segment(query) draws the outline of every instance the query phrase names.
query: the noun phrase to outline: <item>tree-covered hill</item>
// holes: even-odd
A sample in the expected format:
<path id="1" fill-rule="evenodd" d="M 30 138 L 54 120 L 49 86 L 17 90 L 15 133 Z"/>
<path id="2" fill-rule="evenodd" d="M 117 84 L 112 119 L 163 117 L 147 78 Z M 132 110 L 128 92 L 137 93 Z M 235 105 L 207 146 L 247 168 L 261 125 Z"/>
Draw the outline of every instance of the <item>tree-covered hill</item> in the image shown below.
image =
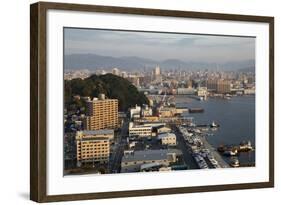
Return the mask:
<path id="1" fill-rule="evenodd" d="M 79 79 L 65 80 L 64 83 L 64 92 L 65 104 L 66 106 L 72 104 L 73 100 L 73 96 L 77 95 L 84 96 L 90 96 L 91 98 L 96 97 L 101 93 L 105 94 L 107 98 L 114 99 L 118 99 L 119 110 L 126 111 L 130 107 L 137 105 L 148 104 L 148 100 L 144 94 L 138 91 L 136 87 L 132 83 L 125 79 L 121 77 L 111 74 L 107 74 L 105 75 L 93 75 L 83 80 Z"/>

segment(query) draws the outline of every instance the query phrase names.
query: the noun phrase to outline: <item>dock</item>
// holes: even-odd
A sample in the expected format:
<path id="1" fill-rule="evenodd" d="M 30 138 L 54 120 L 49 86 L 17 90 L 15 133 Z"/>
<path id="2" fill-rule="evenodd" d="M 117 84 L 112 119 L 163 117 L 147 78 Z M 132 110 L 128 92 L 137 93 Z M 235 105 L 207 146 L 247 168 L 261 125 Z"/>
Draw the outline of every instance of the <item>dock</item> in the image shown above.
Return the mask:
<path id="1" fill-rule="evenodd" d="M 202 136 L 198 137 L 201 139 L 204 144 L 205 147 L 213 154 L 214 158 L 218 161 L 219 165 L 223 168 L 230 168 L 230 166 L 221 156 L 211 144 L 207 141 L 205 137 L 200 137 Z"/>
<path id="2" fill-rule="evenodd" d="M 187 134 L 187 129 L 180 126 L 179 125 L 178 129 L 182 136 L 184 141 L 183 144 L 185 144 L 191 152 L 193 157 L 198 165 L 200 169 L 217 168 L 229 168 L 230 166 L 220 155 L 212 145 L 207 141 L 205 137 L 198 133 L 194 135 L 194 133 Z"/>

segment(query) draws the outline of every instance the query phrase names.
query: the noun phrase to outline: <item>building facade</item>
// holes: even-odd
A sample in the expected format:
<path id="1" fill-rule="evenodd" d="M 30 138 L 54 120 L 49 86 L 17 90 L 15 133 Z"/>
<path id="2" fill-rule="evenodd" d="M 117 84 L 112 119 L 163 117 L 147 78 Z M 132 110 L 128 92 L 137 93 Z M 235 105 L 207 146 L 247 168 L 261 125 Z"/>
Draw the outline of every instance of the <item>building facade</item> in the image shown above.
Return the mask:
<path id="1" fill-rule="evenodd" d="M 99 99 L 95 98 L 91 101 L 87 101 L 87 115 L 84 120 L 84 129 L 87 130 L 91 130 L 110 129 L 114 129 L 118 128 L 118 100 L 116 99 L 105 99 L 104 95 L 102 95 L 98 98 Z"/>
<path id="2" fill-rule="evenodd" d="M 140 118 L 141 114 L 141 107 L 137 105 L 135 107 L 131 108 L 130 109 L 130 117 L 131 119 L 136 118 Z"/>
<path id="3" fill-rule="evenodd" d="M 141 137 L 148 137 L 152 136 L 152 126 L 142 125 L 135 125 L 131 122 L 129 125 L 129 136 L 132 137 L 136 137 L 134 136 Z"/>
<path id="4" fill-rule="evenodd" d="M 141 111 L 141 116 L 143 117 L 152 116 L 153 112 L 152 111 L 152 107 L 151 109 L 148 105 L 144 105 Z"/>
<path id="5" fill-rule="evenodd" d="M 173 117 L 176 113 L 177 111 L 175 107 L 161 107 L 158 109 L 158 113 L 159 117 L 164 118 L 168 118 Z"/>
<path id="6" fill-rule="evenodd" d="M 207 82 L 207 89 L 211 91 L 217 91 L 217 81 L 219 80 L 215 79 L 208 79 Z"/>
<path id="7" fill-rule="evenodd" d="M 191 95 L 195 94 L 195 89 L 193 88 L 177 88 L 177 94 L 180 95 Z"/>
<path id="8" fill-rule="evenodd" d="M 149 150 L 135 151 L 130 153 L 123 156 L 121 164 L 121 171 L 122 173 L 131 172 L 138 172 L 141 170 L 141 166 L 145 164 L 157 163 L 157 164 L 165 166 L 169 166 L 171 162 L 172 163 L 177 161 L 177 157 L 183 153 L 179 150 L 175 149 L 162 149 L 158 150 Z"/>
<path id="9" fill-rule="evenodd" d="M 217 85 L 217 93 L 223 94 L 228 93 L 230 93 L 231 88 L 231 84 L 230 81 L 226 80 L 218 80 Z"/>
<path id="10" fill-rule="evenodd" d="M 164 134 L 159 134 L 158 137 L 159 140 L 161 140 L 162 145 L 166 145 L 175 146 L 177 145 L 176 135 L 172 133 L 162 133 Z"/>
<path id="11" fill-rule="evenodd" d="M 100 164 L 108 163 L 110 154 L 110 138 L 113 136 L 110 134 L 103 134 L 99 132 L 87 131 L 78 131 L 76 134 L 76 143 L 77 165 L 79 166 L 85 162 L 98 163 L 102 163 Z"/>

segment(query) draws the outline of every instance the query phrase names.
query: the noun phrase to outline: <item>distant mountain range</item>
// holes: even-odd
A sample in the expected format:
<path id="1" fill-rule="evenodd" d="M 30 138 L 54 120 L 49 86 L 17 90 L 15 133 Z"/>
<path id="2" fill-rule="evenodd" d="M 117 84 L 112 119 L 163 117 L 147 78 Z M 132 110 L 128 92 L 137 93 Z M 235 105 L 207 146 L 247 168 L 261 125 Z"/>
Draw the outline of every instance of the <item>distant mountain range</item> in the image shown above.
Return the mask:
<path id="1" fill-rule="evenodd" d="M 111 69 L 115 67 L 128 71 L 148 69 L 154 68 L 157 64 L 163 69 L 188 69 L 192 70 L 201 69 L 208 69 L 231 70 L 246 69 L 251 71 L 255 71 L 255 60 L 248 60 L 236 62 L 229 62 L 220 64 L 191 61 L 186 62 L 178 59 L 169 59 L 162 61 L 157 61 L 150 59 L 133 56 L 121 57 L 104 56 L 93 54 L 73 54 L 69 55 L 65 55 L 65 70 L 76 70 L 85 69 L 94 70 L 103 68 L 104 69 Z"/>

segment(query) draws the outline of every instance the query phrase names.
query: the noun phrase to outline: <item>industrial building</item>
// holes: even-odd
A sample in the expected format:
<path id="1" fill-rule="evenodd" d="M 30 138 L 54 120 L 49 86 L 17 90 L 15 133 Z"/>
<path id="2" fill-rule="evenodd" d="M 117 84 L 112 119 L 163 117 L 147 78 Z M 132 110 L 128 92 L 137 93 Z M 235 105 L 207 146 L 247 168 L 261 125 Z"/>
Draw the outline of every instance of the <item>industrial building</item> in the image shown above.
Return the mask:
<path id="1" fill-rule="evenodd" d="M 172 163 L 178 162 L 177 161 L 178 156 L 182 155 L 181 151 L 177 149 L 160 149 L 158 150 L 147 150 L 135 151 L 130 153 L 123 156 L 121 164 L 121 172 L 125 173 L 126 172 L 137 172 L 141 170 L 141 166 L 145 164 L 156 163 L 160 164 L 164 166 L 169 166 L 171 162 Z"/>

